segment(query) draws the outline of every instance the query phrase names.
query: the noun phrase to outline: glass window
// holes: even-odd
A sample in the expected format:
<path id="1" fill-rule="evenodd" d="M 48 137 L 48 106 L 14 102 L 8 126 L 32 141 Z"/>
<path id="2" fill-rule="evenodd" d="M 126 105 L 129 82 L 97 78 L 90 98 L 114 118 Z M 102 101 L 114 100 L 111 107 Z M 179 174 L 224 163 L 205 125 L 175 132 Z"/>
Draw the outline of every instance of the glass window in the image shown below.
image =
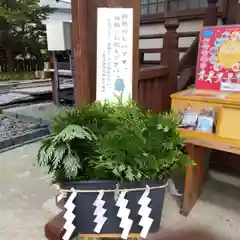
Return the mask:
<path id="1" fill-rule="evenodd" d="M 165 4 L 165 0 L 142 0 L 140 1 L 141 7 L 141 15 L 147 15 L 157 13 L 163 13 L 164 11 Z"/>
<path id="2" fill-rule="evenodd" d="M 206 0 L 142 0 L 140 1 L 141 7 L 141 15 L 150 15 L 156 13 L 162 13 L 172 11 L 183 10 L 190 9 L 194 9 L 202 7 L 207 7 L 208 5 L 208 1 Z"/>

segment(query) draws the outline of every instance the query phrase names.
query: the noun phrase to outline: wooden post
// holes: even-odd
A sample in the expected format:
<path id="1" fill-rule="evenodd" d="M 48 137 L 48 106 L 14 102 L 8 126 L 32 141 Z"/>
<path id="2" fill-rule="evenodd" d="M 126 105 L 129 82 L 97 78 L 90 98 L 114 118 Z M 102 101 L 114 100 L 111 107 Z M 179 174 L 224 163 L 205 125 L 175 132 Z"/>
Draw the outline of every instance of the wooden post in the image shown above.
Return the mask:
<path id="1" fill-rule="evenodd" d="M 144 64 L 144 53 L 143 53 L 139 51 L 139 66 L 142 67 L 140 66 Z"/>
<path id="2" fill-rule="evenodd" d="M 54 74 L 55 73 L 51 71 L 50 74 L 52 89 L 52 100 L 54 104 L 56 104 L 55 97 L 54 89 L 55 89 Z M 50 69 L 53 69 L 54 67 L 53 61 L 54 61 L 52 54 L 50 57 Z"/>
<path id="3" fill-rule="evenodd" d="M 169 70 L 168 80 L 167 78 L 166 84 L 164 84 L 165 88 L 164 92 L 166 101 L 165 104 L 164 110 L 167 111 L 170 109 L 171 103 L 170 94 L 177 92 L 178 71 L 179 61 L 178 35 L 177 31 L 177 29 L 179 25 L 179 21 L 175 19 L 171 20 L 169 20 L 164 23 L 165 27 L 167 30 L 163 38 L 163 50 L 161 56 L 161 65 L 168 66 Z"/>
<path id="4" fill-rule="evenodd" d="M 239 0 L 237 7 L 236 5 L 237 12 L 237 16 L 235 16 L 236 20 L 235 24 L 236 22 L 236 24 L 240 24 L 240 2 Z"/>
<path id="5" fill-rule="evenodd" d="M 146 67 L 141 67 L 140 70 L 139 78 L 138 95 L 138 104 L 142 107 L 154 113 L 160 113 L 164 111 L 165 104 L 165 100 L 166 101 L 164 92 L 165 90 L 165 84 L 166 80 L 168 77 L 168 67 L 166 66 L 150 66 Z"/>
<path id="6" fill-rule="evenodd" d="M 54 101 L 55 105 L 59 106 L 60 104 L 60 96 L 59 98 L 60 93 L 59 80 L 58 71 L 59 73 L 58 68 L 58 62 L 57 57 L 55 52 L 53 50 L 52 55 L 54 71 L 53 77 L 54 75 L 53 81 L 54 85 L 53 86 L 53 91 Z"/>
<path id="7" fill-rule="evenodd" d="M 80 105 L 92 102 L 96 99 L 96 71 L 97 27 L 97 8 L 103 7 L 112 8 L 133 8 L 134 13 L 133 46 L 133 99 L 137 100 L 137 92 L 139 68 L 139 35 L 140 13 L 140 4 L 139 0 L 130 1 L 128 0 L 72 0 L 72 21 L 73 43 L 75 66 L 76 101 L 76 105 Z"/>
<path id="8" fill-rule="evenodd" d="M 218 9 L 217 4 L 218 0 L 208 0 L 208 8 L 206 9 L 206 13 L 203 21 L 203 25 L 206 26 L 213 26 L 217 25 L 218 21 L 217 12 L 218 14 Z"/>
<path id="9" fill-rule="evenodd" d="M 205 181 L 206 173 L 206 164 L 208 160 L 207 158 L 207 154 L 209 150 L 209 149 L 191 144 L 186 144 L 186 149 L 191 160 L 192 159 L 196 164 L 196 166 L 188 165 L 186 171 L 185 181 L 184 194 L 184 198 L 182 206 L 180 213 L 185 216 L 189 216 L 188 215 L 199 198 L 200 197 L 202 188 Z"/>
<path id="10" fill-rule="evenodd" d="M 226 0 L 224 1 L 225 3 L 223 7 L 226 12 L 224 23 L 225 24 L 227 25 L 238 24 L 237 20 L 236 16 L 238 15 L 239 11 L 239 0 Z"/>
<path id="11" fill-rule="evenodd" d="M 78 105 L 86 103 L 91 102 L 91 87 L 90 82 L 89 55 L 89 51 L 88 38 L 90 33 L 90 29 L 88 29 L 87 20 L 87 0 L 71 0 L 72 8 L 72 41 L 74 57 L 75 71 L 75 105 Z"/>
<path id="12" fill-rule="evenodd" d="M 190 67 L 194 66 L 195 67 L 196 65 L 198 53 L 199 36 L 197 36 L 184 55 L 181 59 L 179 66 L 179 70 L 181 71 L 182 70 L 186 67 Z M 208 6 L 206 10 L 205 16 L 203 21 L 203 25 L 206 26 L 213 26 L 217 25 L 218 20 L 217 13 L 218 7 L 217 9 L 217 4 L 218 0 L 208 0 Z M 179 85 L 185 85 L 185 83 L 181 84 Z"/>

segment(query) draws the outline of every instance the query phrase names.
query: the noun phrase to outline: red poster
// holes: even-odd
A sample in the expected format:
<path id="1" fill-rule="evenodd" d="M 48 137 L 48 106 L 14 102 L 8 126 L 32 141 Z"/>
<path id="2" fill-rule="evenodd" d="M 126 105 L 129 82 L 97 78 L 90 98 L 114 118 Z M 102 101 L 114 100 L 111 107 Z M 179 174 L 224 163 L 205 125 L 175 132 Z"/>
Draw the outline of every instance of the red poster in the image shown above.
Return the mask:
<path id="1" fill-rule="evenodd" d="M 200 33 L 199 52 L 197 65 L 196 78 L 196 88 L 199 89 L 220 90 L 231 91 L 240 91 L 240 25 L 234 25 L 232 26 L 224 26 L 204 27 Z"/>

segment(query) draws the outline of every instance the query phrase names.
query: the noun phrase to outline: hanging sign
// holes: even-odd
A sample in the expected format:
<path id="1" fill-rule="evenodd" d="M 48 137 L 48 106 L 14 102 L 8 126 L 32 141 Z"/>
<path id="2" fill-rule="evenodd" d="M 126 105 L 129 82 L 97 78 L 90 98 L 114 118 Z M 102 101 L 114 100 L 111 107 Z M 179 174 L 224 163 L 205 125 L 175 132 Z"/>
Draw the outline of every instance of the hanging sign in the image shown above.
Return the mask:
<path id="1" fill-rule="evenodd" d="M 229 91 L 240 91 L 240 25 L 235 25 L 231 26 L 224 26 L 206 27 L 201 30 L 200 35 L 199 48 L 199 52 L 196 75 L 196 88 L 199 89 L 222 90 Z"/>
<path id="2" fill-rule="evenodd" d="M 120 97 L 124 100 L 132 96 L 132 74 L 133 52 L 133 8 L 98 8 L 97 29 L 97 79 L 96 100 L 103 100 L 116 101 Z"/>

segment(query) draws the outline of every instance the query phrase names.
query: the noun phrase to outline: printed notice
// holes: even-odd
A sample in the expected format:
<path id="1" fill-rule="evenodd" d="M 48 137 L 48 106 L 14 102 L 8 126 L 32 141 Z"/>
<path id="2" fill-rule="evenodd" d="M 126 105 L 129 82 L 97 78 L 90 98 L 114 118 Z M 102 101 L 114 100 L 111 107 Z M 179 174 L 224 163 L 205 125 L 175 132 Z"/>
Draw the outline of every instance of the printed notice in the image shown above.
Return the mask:
<path id="1" fill-rule="evenodd" d="M 125 100 L 132 96 L 132 82 L 133 36 L 133 9 L 129 8 L 98 8 L 97 29 L 97 79 L 96 100 L 103 100 L 116 101 L 120 97 Z"/>

